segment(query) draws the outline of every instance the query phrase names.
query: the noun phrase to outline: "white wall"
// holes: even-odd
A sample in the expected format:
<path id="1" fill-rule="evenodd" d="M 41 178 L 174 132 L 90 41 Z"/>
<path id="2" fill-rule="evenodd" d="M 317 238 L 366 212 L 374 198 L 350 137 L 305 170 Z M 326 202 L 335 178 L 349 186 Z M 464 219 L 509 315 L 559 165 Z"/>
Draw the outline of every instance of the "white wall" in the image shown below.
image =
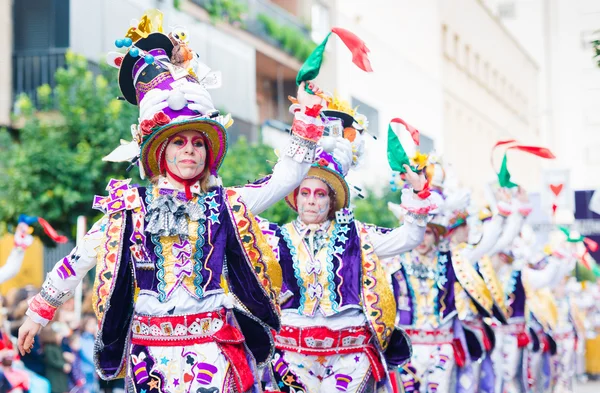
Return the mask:
<path id="1" fill-rule="evenodd" d="M 542 72 L 541 95 L 543 99 L 544 128 L 546 139 L 552 146 L 558 156 L 552 167 L 571 169 L 571 181 L 574 189 L 584 189 L 597 188 L 600 182 L 597 174 L 600 170 L 600 159 L 597 153 L 600 149 L 600 70 L 592 59 L 594 52 L 587 42 L 591 39 L 590 33 L 600 28 L 600 2 L 593 0 L 517 0 L 516 5 L 516 14 L 514 19 L 504 19 L 503 23 L 521 39 L 523 43 L 539 60 Z"/>
<path id="2" fill-rule="evenodd" d="M 353 96 L 379 111 L 379 130 L 371 130 L 379 137 L 378 141 L 370 140 L 363 165 L 360 170 L 348 177 L 352 183 L 360 186 L 383 187 L 388 184 L 391 172 L 387 163 L 386 152 L 387 127 L 390 119 L 400 117 L 417 128 L 424 134 L 436 141 L 436 147 L 443 143 L 441 70 L 439 23 L 436 0 L 421 0 L 418 7 L 410 0 L 376 0 L 367 2 L 356 0 L 336 0 L 335 4 L 336 10 L 332 25 L 349 29 L 363 39 L 371 51 L 370 57 L 374 72 L 370 74 L 365 73 L 352 64 L 350 53 L 337 38 L 333 39 L 335 61 L 326 60 L 323 73 L 328 79 L 322 78 L 321 86 L 326 89 L 337 89 L 340 95 L 350 100 Z"/>
<path id="3" fill-rule="evenodd" d="M 3 72 L 0 72 L 0 126 L 2 126 L 10 124 L 10 110 L 12 106 L 12 56 L 13 22 L 12 1 L 5 0 L 0 3 L 0 53 L 2 53 L 2 57 L 0 60 L 0 68 Z"/>

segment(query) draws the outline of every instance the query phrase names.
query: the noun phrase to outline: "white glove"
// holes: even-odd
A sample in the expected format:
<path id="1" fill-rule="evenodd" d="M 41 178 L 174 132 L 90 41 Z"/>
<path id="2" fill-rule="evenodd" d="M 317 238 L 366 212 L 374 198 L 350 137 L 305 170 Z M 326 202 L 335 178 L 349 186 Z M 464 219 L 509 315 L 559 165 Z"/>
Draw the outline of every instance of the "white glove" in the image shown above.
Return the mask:
<path id="1" fill-rule="evenodd" d="M 30 228 L 27 224 L 23 223 L 19 223 L 16 229 L 14 237 L 14 242 L 15 246 L 20 248 L 25 249 L 30 246 L 33 242 L 33 236 L 29 233 L 31 232 Z"/>
<path id="2" fill-rule="evenodd" d="M 340 137 L 336 139 L 336 143 L 333 152 L 333 156 L 339 163 L 342 167 L 343 175 L 347 174 L 352 164 L 353 159 L 353 155 L 351 142 L 344 138 Z"/>
<path id="3" fill-rule="evenodd" d="M 155 114 L 161 111 L 168 106 L 167 100 L 171 93 L 171 91 L 158 89 L 154 89 L 149 91 L 139 103 L 140 111 L 139 122 L 147 119 L 151 119 Z"/>
<path id="4" fill-rule="evenodd" d="M 205 88 L 200 85 L 195 83 L 190 82 L 181 86 L 178 90 L 184 93 L 184 97 L 188 100 L 188 108 L 199 112 L 204 115 L 215 110 L 211 97 L 209 93 Z"/>
<path id="5" fill-rule="evenodd" d="M 445 201 L 444 210 L 448 212 L 453 212 L 459 210 L 463 210 L 467 209 L 470 204 L 470 192 L 465 189 L 459 189 L 454 192 L 448 195 Z"/>
<path id="6" fill-rule="evenodd" d="M 190 109 L 198 112 L 203 115 L 215 110 L 211 97 L 207 90 L 199 84 L 191 82 L 187 82 L 174 90 L 166 90 L 154 89 L 148 92 L 140 103 L 140 121 L 151 118 L 157 113 L 170 105 L 168 101 L 170 97 L 180 95 L 180 100 L 187 100 L 186 106 Z"/>

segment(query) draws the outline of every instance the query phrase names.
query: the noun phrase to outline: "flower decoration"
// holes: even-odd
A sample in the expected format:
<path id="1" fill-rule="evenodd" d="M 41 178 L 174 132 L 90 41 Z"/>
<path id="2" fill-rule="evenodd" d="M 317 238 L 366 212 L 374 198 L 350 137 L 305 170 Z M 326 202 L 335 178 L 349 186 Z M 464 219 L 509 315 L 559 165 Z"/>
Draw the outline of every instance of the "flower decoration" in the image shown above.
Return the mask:
<path id="1" fill-rule="evenodd" d="M 144 120 L 140 123 L 139 127 L 143 135 L 146 136 L 151 134 L 158 128 L 165 125 L 169 124 L 171 120 L 165 113 L 161 111 L 155 114 L 153 118 Z"/>

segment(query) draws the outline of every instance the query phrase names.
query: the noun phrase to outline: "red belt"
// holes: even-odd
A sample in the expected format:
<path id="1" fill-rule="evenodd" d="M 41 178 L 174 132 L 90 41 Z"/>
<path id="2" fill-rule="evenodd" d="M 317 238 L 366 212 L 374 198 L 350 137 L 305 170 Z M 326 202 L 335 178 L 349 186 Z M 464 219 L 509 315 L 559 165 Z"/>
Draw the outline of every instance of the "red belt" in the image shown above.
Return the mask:
<path id="1" fill-rule="evenodd" d="M 131 341 L 134 345 L 163 347 L 167 346 L 185 346 L 215 342 L 231 365 L 237 389 L 242 392 L 249 390 L 254 385 L 254 377 L 246 358 L 244 346 L 245 338 L 239 330 L 226 322 L 226 313 L 224 308 L 216 311 L 179 316 L 168 316 L 154 317 L 138 315 L 134 315 L 132 327 L 133 332 Z"/>
<path id="2" fill-rule="evenodd" d="M 276 337 L 275 347 L 281 350 L 291 351 L 311 356 L 330 356 L 339 354 L 364 353 L 367 357 L 373 370 L 373 374 L 377 382 L 383 380 L 386 376 L 385 370 L 381 361 L 378 349 L 372 343 L 372 334 L 366 326 L 348 328 L 337 330 L 332 330 L 324 326 L 302 328 L 291 326 L 283 326 Z"/>

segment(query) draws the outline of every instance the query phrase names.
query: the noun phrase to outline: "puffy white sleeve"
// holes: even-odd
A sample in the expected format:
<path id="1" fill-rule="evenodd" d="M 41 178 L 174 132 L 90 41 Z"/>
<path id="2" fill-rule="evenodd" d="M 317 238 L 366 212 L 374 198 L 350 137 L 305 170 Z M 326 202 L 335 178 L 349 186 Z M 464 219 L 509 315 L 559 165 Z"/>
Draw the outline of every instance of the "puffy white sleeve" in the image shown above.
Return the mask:
<path id="1" fill-rule="evenodd" d="M 547 265 L 542 269 L 533 269 L 526 266 L 522 268 L 524 277 L 532 289 L 535 290 L 547 287 L 554 287 L 564 276 L 563 271 L 564 269 L 560 262 L 567 263 L 555 258 L 550 257 Z"/>
<path id="2" fill-rule="evenodd" d="M 369 237 L 373 245 L 376 254 L 381 259 L 393 257 L 411 250 L 420 244 L 423 240 L 424 235 L 427 222 L 428 214 L 432 207 L 429 199 L 421 199 L 410 189 L 402 189 L 402 202 L 401 207 L 405 210 L 404 217 L 404 224 L 385 234 L 379 233 L 374 230 L 370 230 Z"/>
<path id="3" fill-rule="evenodd" d="M 497 242 L 502 232 L 502 229 L 505 219 L 502 215 L 497 214 L 492 217 L 492 219 L 484 224 L 482 237 L 479 243 L 474 248 L 465 248 L 463 251 L 463 256 L 472 263 L 474 263 L 487 254 L 488 254 Z"/>
<path id="4" fill-rule="evenodd" d="M 257 185 L 251 184 L 241 187 L 235 189 L 241 196 L 248 209 L 255 215 L 260 214 L 293 191 L 302 181 L 310 169 L 311 163 L 305 162 L 298 163 L 288 156 L 283 156 L 275 166 L 271 176 L 266 182 Z"/>
<path id="5" fill-rule="evenodd" d="M 80 246 L 74 248 L 69 255 L 57 262 L 54 267 L 47 275 L 41 290 L 36 296 L 29 301 L 29 307 L 26 313 L 33 321 L 44 326 L 53 319 L 56 311 L 63 303 L 72 297 L 76 288 L 86 274 L 96 265 L 97 257 L 97 249 L 100 245 L 105 233 L 105 229 L 108 222 L 108 217 L 104 217 L 93 225 L 83 238 Z"/>
<path id="6" fill-rule="evenodd" d="M 0 283 L 4 283 L 14 277 L 19 271 L 21 267 L 24 258 L 25 250 L 20 247 L 14 247 L 8 257 L 5 264 L 0 268 Z"/>

